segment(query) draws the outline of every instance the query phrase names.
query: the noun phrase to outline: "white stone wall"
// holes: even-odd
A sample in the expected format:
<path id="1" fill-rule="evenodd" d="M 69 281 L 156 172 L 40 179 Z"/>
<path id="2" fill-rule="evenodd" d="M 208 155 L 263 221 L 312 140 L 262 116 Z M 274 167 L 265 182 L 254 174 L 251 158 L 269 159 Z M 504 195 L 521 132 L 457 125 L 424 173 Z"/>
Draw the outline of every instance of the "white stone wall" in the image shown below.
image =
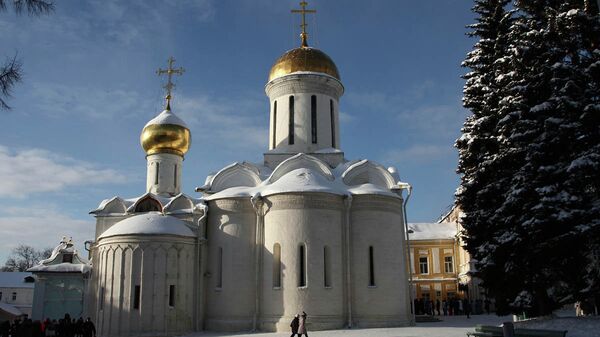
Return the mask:
<path id="1" fill-rule="evenodd" d="M 0 301 L 1 302 L 10 304 L 16 307 L 22 312 L 30 317 L 32 313 L 32 306 L 33 300 L 34 288 L 19 288 L 1 287 L 0 291 L 2 294 Z M 12 297 L 13 293 L 16 293 L 16 300 L 13 300 Z"/>
<path id="2" fill-rule="evenodd" d="M 173 236 L 150 235 L 152 236 L 125 236 L 102 239 L 94 250 L 93 286 L 89 288 L 92 295 L 88 311 L 95 321 L 99 336 L 124 336 L 145 334 L 160 335 L 171 335 L 193 331 L 195 319 L 195 288 L 198 282 L 196 274 L 197 248 L 196 239 Z M 140 285 L 141 292 L 139 309 L 134 309 L 135 286 Z M 175 306 L 169 306 L 169 285 L 175 285 Z"/>
<path id="3" fill-rule="evenodd" d="M 269 83 L 266 88 L 266 92 L 270 100 L 270 122 L 269 145 L 270 150 L 276 149 L 281 152 L 290 153 L 311 153 L 321 149 L 334 147 L 340 149 L 339 116 L 339 99 L 343 92 L 343 87 L 339 81 L 329 76 L 314 74 L 291 74 L 275 80 Z M 317 98 L 317 144 L 312 144 L 311 99 L 313 95 Z M 289 121 L 290 117 L 289 96 L 294 96 L 294 144 L 289 145 Z M 332 123 L 330 109 L 330 101 L 333 101 L 335 143 L 332 147 Z M 275 121 L 274 108 L 277 100 L 277 116 Z"/>
<path id="4" fill-rule="evenodd" d="M 401 199 L 370 195 L 354 196 L 351 208 L 351 247 L 352 255 L 351 259 L 352 291 L 352 316 L 353 324 L 360 327 L 376 327 L 409 325 L 411 319 L 407 268 L 406 263 L 406 251 Z M 375 286 L 369 286 L 369 246 L 373 247 L 374 261 Z"/>
<path id="5" fill-rule="evenodd" d="M 183 157 L 177 155 L 166 153 L 159 153 L 147 156 L 147 191 L 156 194 L 174 196 L 181 193 L 181 174 L 183 166 Z M 157 169 L 158 171 L 158 178 L 157 175 Z"/>
<path id="6" fill-rule="evenodd" d="M 268 209 L 265 216 L 265 230 L 262 280 L 261 329 L 266 330 L 288 331 L 290 322 L 295 314 L 306 311 L 309 316 L 308 325 L 309 329 L 332 329 L 344 327 L 344 289 L 342 236 L 343 224 L 343 202 L 341 196 L 313 193 L 285 194 L 267 197 L 264 202 Z M 273 247 L 277 242 L 281 247 L 281 288 L 273 288 Z M 298 287 L 299 271 L 299 247 L 302 243 L 306 248 L 306 286 Z M 325 288 L 324 279 L 324 246 L 330 250 L 330 286 Z"/>
<path id="7" fill-rule="evenodd" d="M 224 199 L 209 202 L 209 209 L 207 223 L 208 256 L 205 277 L 206 278 L 205 329 L 221 331 L 247 331 L 252 329 L 255 309 L 255 239 L 256 214 L 249 199 Z M 220 247 L 222 251 L 222 263 L 220 263 Z M 221 275 L 221 285 L 219 286 L 219 275 Z"/>

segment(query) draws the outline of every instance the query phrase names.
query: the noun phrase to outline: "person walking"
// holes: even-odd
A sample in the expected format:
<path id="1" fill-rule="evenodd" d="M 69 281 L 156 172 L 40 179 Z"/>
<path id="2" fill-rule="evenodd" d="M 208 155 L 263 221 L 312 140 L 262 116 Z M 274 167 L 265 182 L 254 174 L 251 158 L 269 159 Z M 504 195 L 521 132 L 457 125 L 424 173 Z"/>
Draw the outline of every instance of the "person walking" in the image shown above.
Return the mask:
<path id="1" fill-rule="evenodd" d="M 306 326 L 306 321 L 307 315 L 303 310 L 302 314 L 299 319 L 299 324 L 298 331 L 297 335 L 300 337 L 304 336 L 308 337 Z"/>
<path id="2" fill-rule="evenodd" d="M 86 321 L 83 324 L 82 329 L 83 333 L 83 337 L 96 337 L 96 330 L 94 325 L 90 317 L 87 317 Z"/>
<path id="3" fill-rule="evenodd" d="M 463 307 L 464 313 L 467 317 L 469 320 L 470 316 L 471 308 L 471 304 L 468 298 L 464 298 L 462 303 Z"/>
<path id="4" fill-rule="evenodd" d="M 441 303 L 439 299 L 436 299 L 435 307 L 437 312 L 437 315 L 440 316 L 441 314 L 440 310 L 441 308 Z"/>
<path id="5" fill-rule="evenodd" d="M 293 319 L 290 325 L 292 334 L 291 335 L 290 337 L 293 337 L 297 335 L 298 334 L 299 324 L 299 316 L 300 315 L 296 314 Z"/>

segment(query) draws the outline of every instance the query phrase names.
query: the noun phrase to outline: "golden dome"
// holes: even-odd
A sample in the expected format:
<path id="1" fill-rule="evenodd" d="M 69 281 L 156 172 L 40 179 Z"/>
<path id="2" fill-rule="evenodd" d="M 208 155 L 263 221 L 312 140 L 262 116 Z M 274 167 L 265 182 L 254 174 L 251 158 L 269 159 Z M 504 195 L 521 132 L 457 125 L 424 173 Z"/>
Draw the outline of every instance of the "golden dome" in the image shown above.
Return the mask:
<path id="1" fill-rule="evenodd" d="M 146 124 L 141 134 L 140 141 L 143 148 L 147 155 L 159 153 L 169 153 L 182 156 L 189 150 L 191 139 L 191 135 L 189 130 L 183 121 L 168 110 L 167 109 Z"/>
<path id="2" fill-rule="evenodd" d="M 284 54 L 275 62 L 270 71 L 269 78 L 269 82 L 277 78 L 297 72 L 317 72 L 326 74 L 340 80 L 340 76 L 337 67 L 331 58 L 323 52 L 317 49 L 305 46 L 304 46 L 290 50 Z"/>

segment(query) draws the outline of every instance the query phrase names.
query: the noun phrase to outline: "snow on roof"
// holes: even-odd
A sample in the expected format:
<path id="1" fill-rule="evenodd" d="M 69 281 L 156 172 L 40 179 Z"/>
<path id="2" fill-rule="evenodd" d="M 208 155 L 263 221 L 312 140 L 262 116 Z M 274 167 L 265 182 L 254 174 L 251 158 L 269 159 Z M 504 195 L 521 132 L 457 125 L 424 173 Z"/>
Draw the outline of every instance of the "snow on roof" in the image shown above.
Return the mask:
<path id="1" fill-rule="evenodd" d="M 64 235 L 58 246 L 55 247 L 50 257 L 39 262 L 39 264 L 27 270 L 33 272 L 46 272 L 77 273 L 88 273 L 91 269 L 91 265 L 88 260 L 80 256 L 73 243 L 71 238 L 67 239 Z M 64 257 L 67 256 L 68 260 Z"/>
<path id="2" fill-rule="evenodd" d="M 145 127 L 156 124 L 163 125 L 169 124 L 172 125 L 178 125 L 183 127 L 188 128 L 185 122 L 169 110 L 164 110 L 158 115 L 154 118 L 149 121 L 145 126 Z"/>
<path id="3" fill-rule="evenodd" d="M 228 198 L 234 198 L 251 197 L 257 195 L 265 196 L 286 193 L 300 193 L 307 192 L 326 193 L 338 195 L 366 195 L 370 194 L 387 196 L 397 198 L 401 197 L 387 186 L 381 185 L 382 179 L 378 179 L 383 173 L 368 175 L 363 182 L 352 186 L 347 186 L 342 177 L 350 170 L 357 170 L 358 164 L 368 162 L 367 160 L 347 162 L 341 164 L 332 170 L 320 159 L 306 154 L 300 153 L 283 161 L 273 170 L 271 175 L 260 183 L 256 187 L 244 186 L 233 186 L 213 194 L 204 196 L 203 200 L 214 200 Z M 393 180 L 397 183 L 396 174 L 384 173 L 389 176 L 387 185 Z M 368 165 L 360 169 L 364 172 L 375 169 L 377 165 Z M 210 190 L 210 180 L 202 189 Z"/>
<path id="4" fill-rule="evenodd" d="M 175 217 L 163 214 L 159 212 L 152 212 L 138 215 L 120 221 L 111 227 L 99 236 L 99 239 L 115 236 L 126 235 L 172 235 L 190 237 L 194 237 L 196 236 L 191 229 L 187 226 L 185 222 Z"/>
<path id="5" fill-rule="evenodd" d="M 107 205 L 113 200 L 117 200 L 123 203 L 126 210 L 126 212 L 132 212 L 137 201 L 147 196 L 150 196 L 156 200 L 165 208 L 170 204 L 176 199 L 182 197 L 188 198 L 193 203 L 195 207 L 202 203 L 202 199 L 194 198 L 182 193 L 178 195 L 170 197 L 163 196 L 147 192 L 137 197 L 124 199 L 115 196 L 109 199 L 105 199 L 101 201 L 98 207 L 94 210 L 90 211 L 90 214 L 109 215 L 115 215 L 105 211 Z M 186 213 L 182 210 L 174 210 L 173 208 L 172 212 L 181 213 Z M 193 212 L 193 209 L 186 209 L 189 213 Z M 118 215 L 124 215 L 124 213 Z"/>
<path id="6" fill-rule="evenodd" d="M 272 184 L 266 184 L 260 193 L 264 196 L 288 192 L 317 192 L 343 195 L 347 194 L 347 189 L 340 186 L 339 182 L 332 180 L 315 170 L 306 168 L 299 168 L 286 173 Z"/>
<path id="7" fill-rule="evenodd" d="M 62 273 L 82 273 L 84 274 L 91 271 L 91 264 L 86 264 L 76 263 L 78 264 L 64 262 L 64 263 L 53 264 L 49 265 L 39 265 L 32 267 L 28 271 L 37 272 Z"/>
<path id="8" fill-rule="evenodd" d="M 31 277 L 33 273 L 27 272 L 0 272 L 0 288 L 34 288 L 34 282 L 25 282 L 25 277 Z"/>
<path id="9" fill-rule="evenodd" d="M 414 232 L 409 234 L 409 238 L 411 241 L 418 240 L 429 240 L 450 239 L 454 239 L 457 234 L 457 229 L 455 223 L 410 223 L 407 227 Z"/>
<path id="10" fill-rule="evenodd" d="M 1 310 L 10 314 L 11 315 L 16 316 L 20 316 L 24 314 L 19 310 L 19 309 L 12 305 L 4 302 L 0 302 L 0 310 Z"/>

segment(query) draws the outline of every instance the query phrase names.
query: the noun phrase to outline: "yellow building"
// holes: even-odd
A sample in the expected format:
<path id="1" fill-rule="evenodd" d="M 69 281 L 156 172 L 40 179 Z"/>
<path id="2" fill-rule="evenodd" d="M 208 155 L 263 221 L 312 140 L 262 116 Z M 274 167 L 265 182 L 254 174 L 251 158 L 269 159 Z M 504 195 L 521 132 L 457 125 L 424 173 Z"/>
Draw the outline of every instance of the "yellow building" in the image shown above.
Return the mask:
<path id="1" fill-rule="evenodd" d="M 471 272 L 475 271 L 475 260 L 473 260 L 467 250 L 463 248 L 465 244 L 460 234 L 463 230 L 461 223 L 461 219 L 462 211 L 459 206 L 453 206 L 453 208 L 445 215 L 441 218 L 440 223 L 451 223 L 455 224 L 458 236 L 456 236 L 457 246 L 457 270 L 458 284 L 460 284 L 462 289 L 465 289 L 470 300 L 475 301 L 484 299 L 485 295 L 485 290 L 480 287 L 480 279 L 472 277 Z"/>
<path id="2" fill-rule="evenodd" d="M 459 291 L 459 267 L 457 263 L 460 259 L 462 250 L 457 239 L 457 223 L 443 222 L 441 223 L 417 223 L 409 224 L 410 255 L 411 263 L 413 298 L 443 301 L 452 298 L 463 298 L 463 293 Z"/>

